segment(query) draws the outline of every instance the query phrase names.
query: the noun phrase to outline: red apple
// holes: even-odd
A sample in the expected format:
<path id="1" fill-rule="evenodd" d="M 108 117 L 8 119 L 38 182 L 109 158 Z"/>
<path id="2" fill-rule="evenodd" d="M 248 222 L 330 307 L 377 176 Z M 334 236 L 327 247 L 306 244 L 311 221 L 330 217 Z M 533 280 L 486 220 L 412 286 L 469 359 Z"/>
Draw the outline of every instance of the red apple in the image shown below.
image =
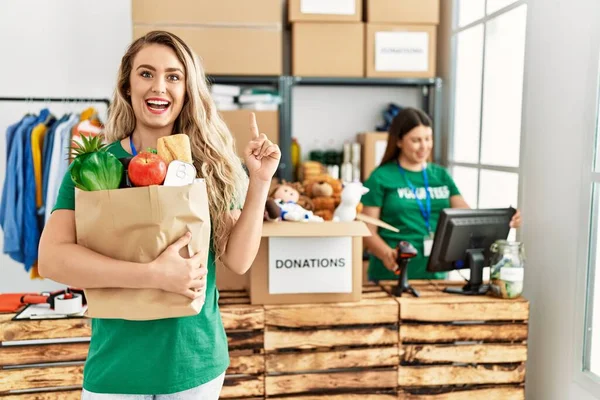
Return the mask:
<path id="1" fill-rule="evenodd" d="M 128 166 L 128 175 L 131 182 L 134 186 L 138 187 L 142 186 L 161 185 L 164 181 L 167 171 L 167 166 L 164 160 L 156 154 L 146 151 L 142 151 L 131 159 Z"/>

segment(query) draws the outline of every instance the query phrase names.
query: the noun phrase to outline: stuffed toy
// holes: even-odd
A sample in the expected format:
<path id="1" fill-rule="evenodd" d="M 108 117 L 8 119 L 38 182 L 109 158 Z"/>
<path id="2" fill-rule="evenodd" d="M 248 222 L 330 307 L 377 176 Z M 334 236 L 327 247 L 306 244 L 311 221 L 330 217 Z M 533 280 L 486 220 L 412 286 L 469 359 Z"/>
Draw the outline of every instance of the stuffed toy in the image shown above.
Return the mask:
<path id="1" fill-rule="evenodd" d="M 271 192 L 269 197 L 280 209 L 280 219 L 286 221 L 309 222 L 322 222 L 323 218 L 313 214 L 312 210 L 313 206 L 312 201 L 307 197 L 302 195 L 303 190 L 301 185 L 284 182 L 275 186 Z"/>
<path id="2" fill-rule="evenodd" d="M 347 222 L 354 221 L 356 218 L 359 207 L 359 205 L 362 210 L 362 206 L 360 200 L 364 194 L 368 193 L 369 189 L 363 186 L 362 182 L 351 182 L 344 185 L 341 197 L 341 202 L 334 212 L 333 221 L 338 222 Z"/>
<path id="3" fill-rule="evenodd" d="M 314 207 L 313 211 L 315 215 L 321 216 L 325 220 L 330 222 L 333 218 L 333 213 L 335 209 L 340 202 L 342 187 L 341 181 L 335 179 L 328 175 L 320 175 L 304 181 L 305 192 L 307 196 L 311 198 Z"/>

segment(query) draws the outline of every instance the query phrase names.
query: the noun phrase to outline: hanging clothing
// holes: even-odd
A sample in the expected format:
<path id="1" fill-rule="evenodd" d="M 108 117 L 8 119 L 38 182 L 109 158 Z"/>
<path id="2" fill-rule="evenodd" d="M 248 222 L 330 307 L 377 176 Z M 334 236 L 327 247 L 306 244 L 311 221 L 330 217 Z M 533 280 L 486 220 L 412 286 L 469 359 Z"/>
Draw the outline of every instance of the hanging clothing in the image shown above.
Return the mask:
<path id="1" fill-rule="evenodd" d="M 12 135 L 12 140 L 9 140 L 10 144 L 10 153 L 7 158 L 7 162 L 5 182 L 5 196 L 3 192 L 3 199 L 6 198 L 1 207 L 3 212 L 4 217 L 2 223 L 2 227 L 4 234 L 3 252 L 8 255 L 17 262 L 24 263 L 25 258 L 21 240 L 23 225 L 23 202 L 24 172 L 22 167 L 24 158 L 25 137 L 36 120 L 36 116 L 25 116 Z M 12 170 L 15 173 L 7 173 Z"/>
<path id="2" fill-rule="evenodd" d="M 38 115 L 27 114 L 17 122 L 9 126 L 6 131 L 6 175 L 3 183 L 0 204 L 0 226 L 4 233 L 3 252 L 19 263 L 23 264 L 32 279 L 40 278 L 37 268 L 38 250 L 41 233 L 56 202 L 60 185 L 68 170 L 73 136 L 101 134 L 104 127 L 98 118 L 95 108 L 89 108 L 80 114 L 65 114 L 59 120 L 45 107 Z"/>

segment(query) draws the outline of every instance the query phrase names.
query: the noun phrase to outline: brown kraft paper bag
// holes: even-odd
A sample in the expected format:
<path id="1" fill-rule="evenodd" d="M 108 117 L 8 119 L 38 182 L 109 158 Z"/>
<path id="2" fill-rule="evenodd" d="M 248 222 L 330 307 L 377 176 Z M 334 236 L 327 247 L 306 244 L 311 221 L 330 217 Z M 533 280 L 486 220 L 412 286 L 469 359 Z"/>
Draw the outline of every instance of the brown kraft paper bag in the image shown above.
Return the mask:
<path id="1" fill-rule="evenodd" d="M 202 265 L 206 266 L 210 242 L 211 228 L 206 183 L 199 179 L 193 184 L 185 186 L 155 186 L 98 191 L 75 190 L 75 211 L 77 243 L 105 256 L 125 261 L 143 263 L 152 261 L 189 230 L 192 235 L 188 250 L 181 253 L 184 257 L 201 252 L 203 256 Z M 150 320 L 197 315 L 204 304 L 204 294 L 195 300 L 185 296 L 157 289 L 95 288 L 84 290 L 88 304 L 87 316 L 94 318 L 113 318 L 131 320 Z"/>

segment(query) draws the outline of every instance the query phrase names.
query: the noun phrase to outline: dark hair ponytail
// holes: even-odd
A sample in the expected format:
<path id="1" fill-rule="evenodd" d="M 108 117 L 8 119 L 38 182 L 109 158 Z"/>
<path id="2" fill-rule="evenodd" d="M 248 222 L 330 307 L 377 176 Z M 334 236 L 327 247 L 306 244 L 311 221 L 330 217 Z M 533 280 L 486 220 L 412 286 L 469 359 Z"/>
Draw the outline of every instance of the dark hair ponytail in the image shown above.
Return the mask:
<path id="1" fill-rule="evenodd" d="M 416 127 L 421 126 L 430 127 L 432 126 L 432 122 L 429 116 L 421 110 L 414 108 L 403 108 L 393 120 L 389 129 L 387 146 L 380 165 L 383 165 L 391 161 L 395 161 L 400 156 L 400 149 L 397 144 L 406 134 Z"/>

